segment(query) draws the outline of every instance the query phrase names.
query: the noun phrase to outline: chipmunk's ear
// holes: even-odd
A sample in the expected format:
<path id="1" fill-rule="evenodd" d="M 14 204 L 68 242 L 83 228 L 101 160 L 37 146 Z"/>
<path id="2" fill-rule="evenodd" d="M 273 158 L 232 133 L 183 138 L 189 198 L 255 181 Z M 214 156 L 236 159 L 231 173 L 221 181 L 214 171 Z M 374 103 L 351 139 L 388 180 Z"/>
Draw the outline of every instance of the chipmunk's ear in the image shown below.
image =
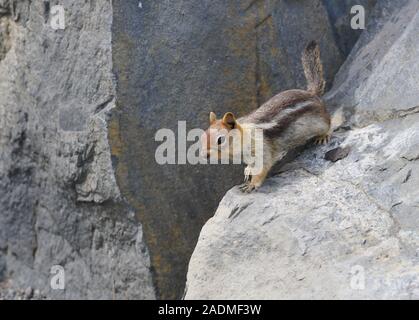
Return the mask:
<path id="1" fill-rule="evenodd" d="M 210 112 L 209 119 L 209 123 L 212 124 L 216 121 L 216 114 L 214 112 Z"/>
<path id="2" fill-rule="evenodd" d="M 233 129 L 236 127 L 236 119 L 233 113 L 229 112 L 228 112 L 224 115 L 223 120 L 223 122 L 228 128 Z"/>

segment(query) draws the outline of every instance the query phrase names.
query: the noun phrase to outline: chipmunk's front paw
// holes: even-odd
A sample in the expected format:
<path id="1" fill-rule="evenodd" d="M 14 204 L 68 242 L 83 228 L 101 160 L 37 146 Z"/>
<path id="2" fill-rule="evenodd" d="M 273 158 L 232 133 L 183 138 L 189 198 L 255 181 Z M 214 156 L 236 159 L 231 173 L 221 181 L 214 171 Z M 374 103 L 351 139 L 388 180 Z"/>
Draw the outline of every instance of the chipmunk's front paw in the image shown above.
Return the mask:
<path id="1" fill-rule="evenodd" d="M 254 190 L 256 189 L 255 185 L 251 183 L 245 183 L 239 187 L 240 190 L 245 193 L 250 193 Z"/>
<path id="2" fill-rule="evenodd" d="M 323 145 L 329 143 L 330 139 L 331 139 L 331 135 L 329 134 L 327 134 L 316 138 L 314 142 L 317 145 Z"/>

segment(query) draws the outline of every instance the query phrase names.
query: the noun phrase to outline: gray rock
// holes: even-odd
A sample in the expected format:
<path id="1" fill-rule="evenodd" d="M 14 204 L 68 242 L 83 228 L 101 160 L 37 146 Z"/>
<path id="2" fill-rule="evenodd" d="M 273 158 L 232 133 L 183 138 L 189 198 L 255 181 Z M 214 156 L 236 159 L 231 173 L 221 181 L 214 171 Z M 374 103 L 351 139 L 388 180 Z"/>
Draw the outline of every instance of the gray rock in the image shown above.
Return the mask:
<path id="1" fill-rule="evenodd" d="M 382 121 L 418 111 L 419 92 L 417 84 L 419 80 L 419 64 L 416 57 L 419 47 L 417 36 L 419 29 L 419 3 L 415 0 L 406 0 L 398 1 L 380 0 L 374 10 L 370 22 L 346 61 L 335 78 L 334 88 L 327 96 L 330 105 L 341 108 L 345 111 L 347 118 L 351 117 L 351 122 L 356 125 L 364 126 L 376 121 Z"/>
<path id="2" fill-rule="evenodd" d="M 160 166 L 153 158 L 158 144 L 153 138 L 158 129 L 167 128 L 177 132 L 178 120 L 186 120 L 188 129 L 208 127 L 208 113 L 213 110 L 220 116 L 228 111 L 233 111 L 239 116 L 254 109 L 281 90 L 306 86 L 300 59 L 304 46 L 314 38 L 320 42 L 328 85 L 360 32 L 346 29 L 337 30 L 333 21 L 349 17 L 349 2 L 328 1 L 326 6 L 321 0 L 277 1 L 228 1 L 216 0 L 171 2 L 145 1 L 140 9 L 136 0 L 114 2 L 113 40 L 113 54 L 114 69 L 117 80 L 116 107 L 111 122 L 110 141 L 121 193 L 135 209 L 144 225 L 144 232 L 150 250 L 151 262 L 155 272 L 155 282 L 160 296 L 164 298 L 179 298 L 184 288 L 187 265 L 202 226 L 213 213 L 223 194 L 242 178 L 242 168 L 225 166 L 173 165 Z M 346 43 L 341 37 L 353 39 Z M 333 19 L 328 19 L 333 10 Z M 345 42 L 348 48 L 340 47 Z"/>
<path id="3" fill-rule="evenodd" d="M 417 160 L 409 160 L 404 154 L 417 149 L 419 138 L 417 128 L 418 114 L 401 120 L 394 120 L 335 135 L 332 146 L 351 146 L 352 151 L 348 157 L 333 164 L 323 159 L 323 155 L 331 146 L 307 150 L 284 172 L 272 178 L 256 193 L 244 195 L 235 187 L 226 194 L 213 218 L 204 226 L 189 265 L 186 299 L 356 299 L 419 298 L 419 258 L 418 254 L 419 226 L 417 222 L 419 193 L 417 187 L 419 164 Z M 356 273 L 360 271 L 365 280 L 360 287 Z M 413 133 L 417 133 L 400 148 L 400 142 Z"/>
<path id="4" fill-rule="evenodd" d="M 354 16 L 351 12 L 351 8 L 356 5 L 361 5 L 365 10 L 366 23 L 368 21 L 377 1 L 378 0 L 324 0 L 323 4 L 326 8 L 328 12 L 330 22 L 334 29 L 338 46 L 345 56 L 349 54 L 362 32 L 364 30 L 353 30 L 351 27 L 351 20 Z"/>
<path id="5" fill-rule="evenodd" d="M 50 8 L 57 2 L 0 0 L 0 209 L 0 281 L 13 279 L 15 284 L 11 296 L 21 288 L 36 288 L 48 298 L 179 298 L 184 288 L 187 264 L 202 225 L 212 214 L 225 191 L 241 178 L 242 168 L 184 165 L 163 167 L 156 164 L 154 135 L 159 128 L 176 129 L 178 120 L 186 120 L 189 128 L 207 126 L 208 111 L 224 112 L 233 111 L 240 115 L 254 108 L 281 90 L 305 86 L 300 60 L 301 50 L 309 40 L 317 39 L 320 43 L 329 85 L 360 33 L 344 27 L 352 1 L 221 1 L 143 2 L 142 6 L 135 0 L 113 2 L 70 0 L 64 3 L 66 24 L 65 30 L 52 30 Z M 52 265 L 65 267 L 66 290 L 53 290 L 50 285 Z M 369 9 L 375 1 L 358 0 Z"/>
<path id="6" fill-rule="evenodd" d="M 272 178 L 254 194 L 244 195 L 234 188 L 225 195 L 215 214 L 202 229 L 197 246 L 190 261 L 187 279 L 186 299 L 414 299 L 419 299 L 419 191 L 417 187 L 419 180 L 419 115 L 411 107 L 418 104 L 417 59 L 412 58 L 418 50 L 417 25 L 419 21 L 416 1 L 384 1 L 378 2 L 373 19 L 338 74 L 334 87 L 328 95 L 328 101 L 344 111 L 346 130 L 336 131 L 330 145 L 308 148 L 294 161 L 284 166 L 280 174 Z M 324 159 L 325 153 L 333 149 L 350 147 L 351 151 L 347 157 L 333 163 Z"/>
<path id="7" fill-rule="evenodd" d="M 34 289 L 30 287 L 23 289 L 16 287 L 13 281 L 4 281 L 0 283 L 0 300 L 45 300 L 46 296 L 41 293 L 39 289 Z"/>
<path id="8" fill-rule="evenodd" d="M 50 8 L 55 3 L 47 1 L 0 1 L 0 9 L 0 191 L 0 281 L 12 279 L 14 284 L 6 298 L 14 299 L 37 298 L 73 298 L 117 299 L 128 298 L 149 299 L 156 298 L 152 283 L 148 251 L 144 243 L 142 226 L 136 218 L 130 206 L 121 198 L 112 167 L 110 147 L 108 141 L 108 114 L 114 106 L 115 84 L 112 72 L 112 55 L 111 34 L 112 8 L 110 2 L 71 0 L 64 3 L 66 23 L 65 30 L 53 30 L 50 25 Z M 53 265 L 63 266 L 65 273 L 65 290 L 52 289 L 50 283 L 54 274 L 50 273 Z M 28 287 L 39 290 L 31 293 L 18 289 Z"/>

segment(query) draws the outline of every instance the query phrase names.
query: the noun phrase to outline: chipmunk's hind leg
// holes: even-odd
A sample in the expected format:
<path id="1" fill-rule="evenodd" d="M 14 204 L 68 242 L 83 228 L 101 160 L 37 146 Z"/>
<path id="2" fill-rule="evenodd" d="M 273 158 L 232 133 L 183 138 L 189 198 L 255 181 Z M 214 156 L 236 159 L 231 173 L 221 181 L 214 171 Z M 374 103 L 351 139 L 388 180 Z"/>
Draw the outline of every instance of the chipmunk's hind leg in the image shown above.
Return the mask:
<path id="1" fill-rule="evenodd" d="M 324 145 L 329 143 L 331 138 L 331 134 L 329 131 L 327 134 L 319 136 L 315 138 L 314 143 L 317 145 Z"/>
<path id="2" fill-rule="evenodd" d="M 330 142 L 333 130 L 331 126 L 329 120 L 328 123 L 323 126 L 323 133 L 315 137 L 314 143 L 317 145 L 324 145 L 329 143 Z"/>

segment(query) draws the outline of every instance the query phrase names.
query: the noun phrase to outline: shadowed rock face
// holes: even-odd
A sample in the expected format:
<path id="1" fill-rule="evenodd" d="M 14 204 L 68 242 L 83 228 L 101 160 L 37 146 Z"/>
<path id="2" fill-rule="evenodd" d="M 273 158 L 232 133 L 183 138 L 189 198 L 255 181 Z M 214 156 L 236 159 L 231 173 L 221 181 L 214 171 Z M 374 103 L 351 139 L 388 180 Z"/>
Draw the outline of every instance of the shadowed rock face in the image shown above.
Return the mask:
<path id="1" fill-rule="evenodd" d="M 226 194 L 213 217 L 204 226 L 189 264 L 186 299 L 419 299 L 419 293 L 419 210 L 418 193 L 419 172 L 418 85 L 419 65 L 416 58 L 418 46 L 419 5 L 417 1 L 378 1 L 367 27 L 336 77 L 335 85 L 327 95 L 328 103 L 339 109 L 335 115 L 335 120 L 342 111 L 347 117 L 344 125 L 334 135 L 330 145 L 306 149 L 297 159 L 282 168 L 282 173 L 272 178 L 257 192 L 245 196 L 234 188 Z M 324 159 L 326 153 L 337 148 L 346 151 L 331 162 Z"/>
<path id="2" fill-rule="evenodd" d="M 150 250 L 156 288 L 161 298 L 179 298 L 183 291 L 187 264 L 202 226 L 212 214 L 225 191 L 241 181 L 243 168 L 239 166 L 158 165 L 153 157 L 159 142 L 154 142 L 154 135 L 160 128 L 168 128 L 177 132 L 177 121 L 186 120 L 188 129 L 208 126 L 208 113 L 213 110 L 221 117 L 225 111 L 232 111 L 239 116 L 255 108 L 281 90 L 306 86 L 299 57 L 303 48 L 312 39 L 318 40 L 321 45 L 326 77 L 329 85 L 348 51 L 348 47 L 340 48 L 342 42 L 349 47 L 354 41 L 347 43 L 341 37 L 347 34 L 330 22 L 349 14 L 348 3 L 331 2 L 325 7 L 322 1 L 186 1 L 176 2 L 160 1 L 144 2 L 140 8 L 136 1 L 114 1 L 113 42 L 113 65 L 117 83 L 116 94 L 117 109 L 113 113 L 109 135 L 117 178 L 122 194 L 135 209 L 144 229 L 146 240 Z M 352 40 L 359 35 L 358 31 L 352 33 Z M 333 19 L 329 14 L 334 7 Z"/>
<path id="3" fill-rule="evenodd" d="M 362 1 L 356 0 L 323 0 L 322 3 L 326 8 L 329 15 L 329 20 L 333 27 L 337 43 L 342 53 L 347 56 L 351 51 L 363 30 L 353 30 L 351 27 L 351 19 L 355 16 L 350 14 L 352 6 L 361 5 L 364 7 L 366 15 L 366 24 L 369 21 L 371 12 L 378 0 L 366 0 Z"/>

